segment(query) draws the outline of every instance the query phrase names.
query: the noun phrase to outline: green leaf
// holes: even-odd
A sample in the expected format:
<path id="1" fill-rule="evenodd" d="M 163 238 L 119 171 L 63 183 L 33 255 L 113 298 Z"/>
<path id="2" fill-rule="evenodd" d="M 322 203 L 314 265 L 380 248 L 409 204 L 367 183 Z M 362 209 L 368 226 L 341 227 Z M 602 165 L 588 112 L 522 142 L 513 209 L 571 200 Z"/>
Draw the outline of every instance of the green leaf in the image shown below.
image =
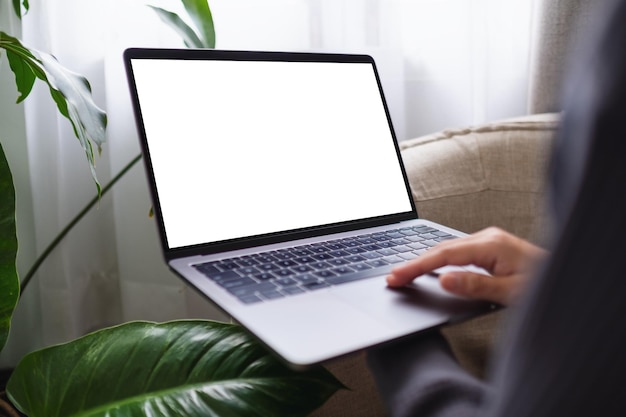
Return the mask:
<path id="1" fill-rule="evenodd" d="M 55 101 L 60 112 L 70 119 L 74 132 L 86 154 L 94 180 L 100 192 L 100 186 L 96 175 L 92 143 L 97 143 L 99 153 L 102 145 L 106 140 L 106 131 L 107 118 L 106 113 L 94 103 L 91 93 L 91 87 L 87 79 L 63 67 L 53 56 L 46 53 L 39 52 L 39 56 L 47 75 L 47 82 L 50 88 L 51 95 Z"/>
<path id="2" fill-rule="evenodd" d="M 168 416 L 272 417 L 305 416 L 325 402 L 341 385 L 326 369 L 318 368 L 304 372 L 295 372 L 284 366 L 246 333 L 240 326 L 209 321 L 177 321 L 160 324 L 141 322 L 134 322 L 93 333 L 70 343 L 49 348 L 27 355 L 16 368 L 7 386 L 7 392 L 13 404 L 30 417 L 74 417 Z"/>
<path id="3" fill-rule="evenodd" d="M 211 11 L 207 0 L 182 0 L 185 9 L 195 26 L 195 30 L 188 25 L 178 14 L 153 6 L 149 6 L 157 13 L 161 20 L 177 32 L 182 38 L 186 46 L 190 48 L 215 48 L 216 39 L 214 25 Z"/>
<path id="4" fill-rule="evenodd" d="M 14 10 L 16 15 L 21 19 L 22 15 L 22 11 L 21 8 L 23 5 L 25 12 L 28 12 L 29 8 L 29 1 L 27 0 L 19 1 L 21 0 L 12 0 Z"/>
<path id="5" fill-rule="evenodd" d="M 216 41 L 214 24 L 211 11 L 207 0 L 181 0 L 187 12 L 196 26 L 197 31 L 198 31 L 203 42 L 203 46 L 206 48 L 215 48 Z"/>
<path id="6" fill-rule="evenodd" d="M 107 121 L 106 113 L 96 105 L 91 95 L 92 91 L 89 82 L 86 78 L 71 71 L 61 65 L 53 56 L 39 51 L 39 56 L 47 75 L 47 82 L 52 92 L 59 93 L 55 98 L 55 102 L 61 101 L 66 104 L 69 117 L 76 129 L 80 131 L 77 135 L 80 140 L 84 137 L 87 141 L 93 141 L 100 147 L 106 140 L 105 130 Z"/>
<path id="7" fill-rule="evenodd" d="M 37 59 L 30 50 L 23 46 L 18 39 L 0 31 L 0 47 L 6 50 L 10 67 L 14 74 L 16 82 L 16 86 L 20 95 L 17 100 L 18 103 L 24 100 L 30 93 L 36 78 L 45 79 L 45 73 Z"/>
<path id="8" fill-rule="evenodd" d="M 92 98 L 90 85 L 87 79 L 65 68 L 51 55 L 25 47 L 19 40 L 0 31 L 0 48 L 6 49 L 11 68 L 15 75 L 17 88 L 20 93 L 18 102 L 24 100 L 31 91 L 35 78 L 39 78 L 47 84 L 51 95 L 57 106 L 59 112 L 70 120 L 75 134 L 85 152 L 90 168 L 92 176 L 100 193 L 100 186 L 95 169 L 95 163 L 92 143 L 96 143 L 99 151 L 106 138 L 105 131 L 107 122 L 106 113 L 97 106 Z"/>
<path id="9" fill-rule="evenodd" d="M 178 33 L 182 38 L 186 46 L 190 48 L 203 48 L 203 43 L 191 27 L 186 24 L 177 14 L 158 7 L 149 5 L 149 7 L 155 11 L 161 20 Z"/>
<path id="10" fill-rule="evenodd" d="M 16 261 L 18 245 L 16 232 L 15 213 L 15 195 L 12 176 L 2 146 L 0 145 L 0 258 L 0 352 L 5 345 L 9 333 L 12 315 L 19 297 L 19 280 L 16 267 Z"/>
<path id="11" fill-rule="evenodd" d="M 27 60 L 21 58 L 20 56 L 9 50 L 7 53 L 7 58 L 11 69 L 15 76 L 16 86 L 20 95 L 18 96 L 17 103 L 22 102 L 30 93 L 36 79 L 35 73 L 30 65 L 29 65 Z"/>

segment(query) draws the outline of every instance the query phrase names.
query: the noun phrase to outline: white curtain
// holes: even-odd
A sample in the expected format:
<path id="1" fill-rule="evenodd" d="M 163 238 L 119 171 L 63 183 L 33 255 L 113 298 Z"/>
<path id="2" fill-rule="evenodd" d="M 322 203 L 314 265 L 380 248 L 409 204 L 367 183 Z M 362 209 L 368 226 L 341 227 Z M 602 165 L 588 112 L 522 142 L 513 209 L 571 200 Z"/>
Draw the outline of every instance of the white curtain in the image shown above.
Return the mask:
<path id="1" fill-rule="evenodd" d="M 526 110 L 533 0 L 209 0 L 215 21 L 218 48 L 237 49 L 354 52 L 372 54 L 377 61 L 398 137 L 402 140 L 446 128 L 525 114 Z M 143 168 L 139 163 L 112 189 L 47 260 L 24 295 L 15 333 L 2 360 L 9 363 L 32 348 L 69 340 L 97 328 L 134 319 L 159 321 L 190 317 L 228 319 L 167 270 L 162 261 L 146 185 Z M 97 103 L 107 111 L 109 119 L 108 142 L 97 162 L 98 175 L 103 185 L 139 152 L 121 56 L 127 46 L 184 47 L 179 38 L 146 5 L 146 0 L 30 0 L 31 11 L 23 20 L 24 41 L 29 45 L 52 53 L 66 66 L 90 79 Z M 20 254 L 20 269 L 23 274 L 29 263 L 96 192 L 84 156 L 66 120 L 58 116 L 45 88 L 39 85 L 25 105 L 27 161 L 12 167 L 26 181 L 22 214 L 21 234 L 24 249 Z M 150 4 L 182 12 L 179 0 L 154 0 Z M 8 66 L 1 65 L 4 80 Z M 3 15 L 11 10 L 3 5 Z"/>

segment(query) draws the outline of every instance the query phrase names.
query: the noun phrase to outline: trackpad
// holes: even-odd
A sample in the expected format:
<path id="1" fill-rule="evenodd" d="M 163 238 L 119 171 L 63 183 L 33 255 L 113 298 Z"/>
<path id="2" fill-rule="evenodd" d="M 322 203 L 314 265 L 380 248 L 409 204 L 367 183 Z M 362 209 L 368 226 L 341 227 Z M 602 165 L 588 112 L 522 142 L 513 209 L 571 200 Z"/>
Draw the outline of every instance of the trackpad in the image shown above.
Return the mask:
<path id="1" fill-rule="evenodd" d="M 384 278 L 374 278 L 344 286 L 334 287 L 333 291 L 336 295 L 355 307 L 392 327 L 409 328 L 415 331 L 445 323 L 460 321 L 492 310 L 490 303 L 464 299 L 448 293 L 440 287 L 438 279 L 431 276 L 421 276 L 410 285 L 396 289 L 392 289 L 387 286 Z"/>

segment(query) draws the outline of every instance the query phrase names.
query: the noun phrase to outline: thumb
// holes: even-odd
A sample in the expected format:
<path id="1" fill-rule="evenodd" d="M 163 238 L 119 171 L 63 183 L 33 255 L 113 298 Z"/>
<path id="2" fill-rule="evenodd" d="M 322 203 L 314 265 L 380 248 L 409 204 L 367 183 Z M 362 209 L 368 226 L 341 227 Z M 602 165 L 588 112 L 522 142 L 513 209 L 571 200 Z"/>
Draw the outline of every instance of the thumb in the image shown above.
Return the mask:
<path id="1" fill-rule="evenodd" d="M 510 279 L 503 277 L 495 277 L 469 272 L 455 271 L 442 274 L 439 278 L 441 286 L 446 290 L 454 294 L 465 297 L 489 301 L 505 305 L 509 304 L 514 292 L 513 284 Z"/>

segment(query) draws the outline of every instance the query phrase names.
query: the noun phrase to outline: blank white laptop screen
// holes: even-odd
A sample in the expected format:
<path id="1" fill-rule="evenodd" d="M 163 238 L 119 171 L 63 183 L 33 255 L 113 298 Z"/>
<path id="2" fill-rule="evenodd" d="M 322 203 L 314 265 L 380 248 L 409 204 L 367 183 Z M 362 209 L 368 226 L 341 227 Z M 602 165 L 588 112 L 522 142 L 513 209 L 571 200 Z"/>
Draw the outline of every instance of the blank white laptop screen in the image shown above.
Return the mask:
<path id="1" fill-rule="evenodd" d="M 373 67 L 370 63 L 294 62 L 143 59 L 133 59 L 132 65 L 168 246 L 172 249 L 202 244 L 408 212 L 412 209 Z"/>

